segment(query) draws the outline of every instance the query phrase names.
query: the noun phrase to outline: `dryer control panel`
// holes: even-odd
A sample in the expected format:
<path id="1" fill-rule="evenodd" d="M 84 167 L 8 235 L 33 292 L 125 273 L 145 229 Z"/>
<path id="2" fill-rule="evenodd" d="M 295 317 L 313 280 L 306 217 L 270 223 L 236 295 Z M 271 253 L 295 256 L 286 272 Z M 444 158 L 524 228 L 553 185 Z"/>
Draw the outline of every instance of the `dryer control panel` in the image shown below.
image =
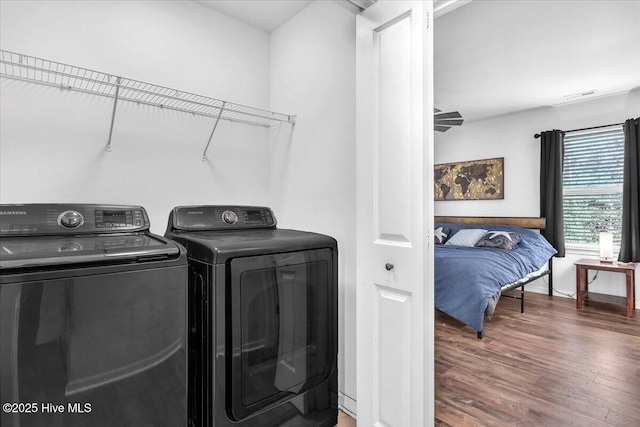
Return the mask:
<path id="1" fill-rule="evenodd" d="M 260 228 L 275 228 L 277 223 L 274 215 L 270 208 L 253 206 L 235 206 L 206 205 L 202 206 L 187 206 L 177 207 L 172 211 L 170 219 L 169 227 L 178 230 L 192 231 L 205 230 L 215 231 L 245 229 Z"/>
<path id="2" fill-rule="evenodd" d="M 55 235 L 78 234 L 106 234 L 145 231 L 149 229 L 149 221 L 146 211 L 141 206 L 119 205 L 75 204 L 11 204 L 0 205 L 0 235 Z"/>

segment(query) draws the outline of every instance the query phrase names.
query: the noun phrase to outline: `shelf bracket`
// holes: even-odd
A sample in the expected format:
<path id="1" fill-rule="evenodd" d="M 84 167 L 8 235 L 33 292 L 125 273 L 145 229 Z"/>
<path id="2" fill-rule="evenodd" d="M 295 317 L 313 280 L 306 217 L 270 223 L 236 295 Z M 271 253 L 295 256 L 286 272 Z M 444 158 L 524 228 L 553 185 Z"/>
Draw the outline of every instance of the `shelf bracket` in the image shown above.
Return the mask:
<path id="1" fill-rule="evenodd" d="M 206 161 L 206 154 L 210 144 L 213 136 L 217 127 L 226 104 L 226 101 L 223 101 L 222 106 L 221 106 L 215 122 L 211 133 L 203 153 L 202 161 Z"/>
<path id="2" fill-rule="evenodd" d="M 106 151 L 111 152 L 111 141 L 115 118 L 117 104 L 119 96 L 120 86 L 121 82 L 121 78 L 117 76 L 116 82 L 113 107 L 109 132 L 108 141 L 106 147 Z"/>

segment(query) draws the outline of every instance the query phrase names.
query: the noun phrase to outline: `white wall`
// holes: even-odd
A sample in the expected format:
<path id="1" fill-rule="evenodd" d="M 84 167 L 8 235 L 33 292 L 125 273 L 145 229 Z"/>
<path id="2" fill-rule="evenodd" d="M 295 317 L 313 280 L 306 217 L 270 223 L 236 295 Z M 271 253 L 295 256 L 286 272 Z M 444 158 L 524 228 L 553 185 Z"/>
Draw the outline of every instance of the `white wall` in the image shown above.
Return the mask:
<path id="1" fill-rule="evenodd" d="M 534 139 L 534 134 L 551 129 L 569 130 L 623 122 L 640 114 L 640 90 L 636 89 L 627 93 L 580 102 L 536 109 L 486 120 L 464 124 L 458 128 L 453 128 L 445 133 L 436 132 L 435 145 L 435 163 L 442 163 L 498 157 L 504 157 L 504 175 L 505 195 L 504 200 L 476 201 L 435 201 L 435 215 L 505 216 L 539 216 L 539 182 L 540 150 L 539 139 Z M 575 294 L 575 273 L 573 262 L 582 257 L 598 258 L 598 253 L 581 254 L 567 253 L 567 257 L 554 259 L 554 289 L 564 293 Z M 596 281 L 590 285 L 590 291 L 616 295 L 625 295 L 625 285 L 624 274 L 600 272 Z M 527 286 L 527 290 L 547 293 L 547 285 L 540 280 Z M 636 306 L 640 307 L 640 286 L 636 285 Z"/>
<path id="2" fill-rule="evenodd" d="M 339 247 L 339 371 L 340 402 L 348 411 L 355 412 L 356 383 L 355 236 L 355 16 L 333 2 L 319 1 L 312 4 L 274 32 L 271 37 L 271 108 L 275 111 L 291 111 L 298 115 L 295 129 L 282 128 L 273 132 L 271 158 L 271 198 L 280 226 L 325 233 L 337 238 Z"/>
<path id="3" fill-rule="evenodd" d="M 355 341 L 355 62 L 355 16 L 332 2 L 317 1 L 271 35 L 189 1 L 0 1 L 0 48 L 257 107 L 299 115 L 295 131 L 288 124 L 272 131 L 222 122 L 213 138 L 206 163 L 200 160 L 214 120 L 122 102 L 118 104 L 111 152 L 105 152 L 112 107 L 112 100 L 3 78 L 0 106 L 0 203 L 77 202 L 140 204 L 148 209 L 154 233 L 163 233 L 170 208 L 184 204 L 263 204 L 273 207 L 281 227 L 304 229 L 333 235 L 339 242 L 340 316 L 340 391 L 355 412 Z"/>
<path id="4" fill-rule="evenodd" d="M 5 203 L 50 202 L 82 202 L 140 204 L 148 209 L 154 233 L 163 233 L 169 211 L 175 205 L 207 203 L 269 204 L 269 133 L 264 129 L 221 122 L 208 151 L 209 162 L 200 161 L 214 120 L 122 102 L 118 104 L 111 153 L 105 152 L 112 107 L 112 100 L 2 78 L 0 110 L 0 202 Z M 261 108 L 269 108 L 269 34 L 189 1 L 1 1 L 0 6 L 0 45 L 2 49 L 40 57 Z"/>

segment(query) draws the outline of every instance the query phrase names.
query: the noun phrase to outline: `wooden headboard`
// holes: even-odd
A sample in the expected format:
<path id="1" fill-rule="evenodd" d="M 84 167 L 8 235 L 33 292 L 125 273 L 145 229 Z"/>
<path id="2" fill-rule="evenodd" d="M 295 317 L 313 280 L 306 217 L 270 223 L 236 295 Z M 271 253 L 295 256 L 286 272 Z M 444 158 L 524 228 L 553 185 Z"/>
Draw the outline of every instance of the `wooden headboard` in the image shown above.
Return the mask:
<path id="1" fill-rule="evenodd" d="M 546 227 L 546 218 L 542 217 L 475 217 L 453 216 L 436 216 L 433 222 L 440 223 L 448 223 L 465 224 L 478 225 L 482 224 L 495 225 L 506 225 L 519 227 L 523 228 L 544 230 Z"/>

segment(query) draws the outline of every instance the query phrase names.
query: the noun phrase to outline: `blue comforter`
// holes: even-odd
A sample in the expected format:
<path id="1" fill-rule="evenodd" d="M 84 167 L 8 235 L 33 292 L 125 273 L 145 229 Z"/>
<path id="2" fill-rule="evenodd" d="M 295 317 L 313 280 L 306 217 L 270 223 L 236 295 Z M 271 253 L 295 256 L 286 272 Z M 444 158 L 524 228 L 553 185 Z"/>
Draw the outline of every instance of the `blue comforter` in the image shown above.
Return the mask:
<path id="1" fill-rule="evenodd" d="M 490 299 L 499 296 L 500 287 L 512 283 L 541 268 L 557 252 L 542 235 L 535 231 L 531 230 L 508 226 L 482 225 L 466 225 L 438 223 L 435 227 L 443 226 L 451 229 L 451 235 L 463 228 L 478 228 L 514 232 L 522 234 L 525 238 L 512 250 L 478 247 L 464 247 L 444 245 L 435 245 L 435 307 L 480 332 L 483 328 L 484 315 Z"/>

